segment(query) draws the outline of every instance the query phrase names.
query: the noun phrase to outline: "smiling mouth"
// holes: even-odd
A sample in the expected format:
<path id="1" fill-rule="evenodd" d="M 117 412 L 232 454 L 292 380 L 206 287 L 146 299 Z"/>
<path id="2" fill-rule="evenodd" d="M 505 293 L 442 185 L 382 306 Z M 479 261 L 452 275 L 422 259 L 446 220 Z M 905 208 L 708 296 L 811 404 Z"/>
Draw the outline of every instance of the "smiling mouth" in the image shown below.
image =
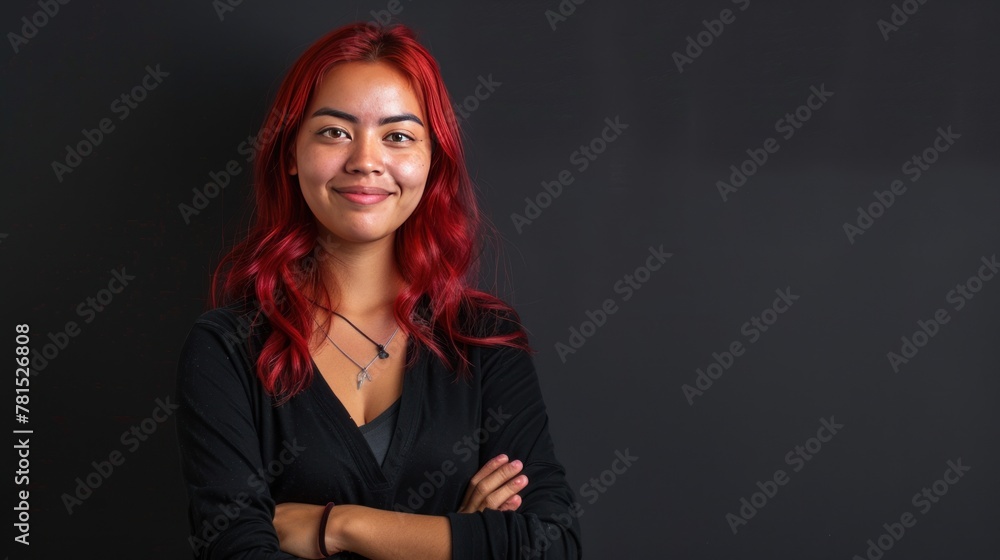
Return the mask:
<path id="1" fill-rule="evenodd" d="M 342 194 L 353 194 L 376 195 L 387 195 L 392 193 L 382 188 L 374 187 L 350 186 L 339 189 L 333 189 Z"/>
<path id="2" fill-rule="evenodd" d="M 375 188 L 348 188 L 341 190 L 336 190 L 337 193 L 346 199 L 357 204 L 368 205 L 375 204 L 388 198 L 391 194 L 383 189 Z"/>

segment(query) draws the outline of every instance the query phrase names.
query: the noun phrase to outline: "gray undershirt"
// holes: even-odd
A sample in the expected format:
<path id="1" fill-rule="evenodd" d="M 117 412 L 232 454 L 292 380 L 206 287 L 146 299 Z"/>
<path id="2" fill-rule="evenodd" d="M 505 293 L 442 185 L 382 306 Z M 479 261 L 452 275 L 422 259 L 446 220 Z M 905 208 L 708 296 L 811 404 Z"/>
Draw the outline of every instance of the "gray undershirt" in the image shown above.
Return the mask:
<path id="1" fill-rule="evenodd" d="M 395 401 L 390 407 L 374 419 L 359 428 L 372 450 L 379 464 L 382 465 L 390 444 L 393 433 L 395 429 L 399 406 L 401 402 L 401 398 Z"/>

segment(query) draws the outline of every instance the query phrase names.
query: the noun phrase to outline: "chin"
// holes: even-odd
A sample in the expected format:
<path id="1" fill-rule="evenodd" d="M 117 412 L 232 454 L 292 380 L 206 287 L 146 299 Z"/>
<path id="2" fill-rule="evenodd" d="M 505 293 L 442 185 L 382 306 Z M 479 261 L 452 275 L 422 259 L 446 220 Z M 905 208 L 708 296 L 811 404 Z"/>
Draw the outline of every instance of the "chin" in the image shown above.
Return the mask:
<path id="1" fill-rule="evenodd" d="M 337 233 L 337 232 L 331 233 L 334 237 L 341 240 L 346 243 L 358 244 L 363 243 L 372 243 L 381 241 L 393 236 L 394 231 L 387 232 L 383 231 L 376 232 L 369 230 L 360 231 L 356 230 L 354 231 Z"/>

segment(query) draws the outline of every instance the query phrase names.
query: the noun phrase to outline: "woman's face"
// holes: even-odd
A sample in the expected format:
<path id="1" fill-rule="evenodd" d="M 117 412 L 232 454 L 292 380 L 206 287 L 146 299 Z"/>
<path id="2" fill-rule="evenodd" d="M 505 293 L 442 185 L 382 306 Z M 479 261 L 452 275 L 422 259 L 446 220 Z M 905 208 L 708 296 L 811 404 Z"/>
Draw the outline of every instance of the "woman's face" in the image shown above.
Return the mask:
<path id="1" fill-rule="evenodd" d="M 429 170 L 431 155 L 430 130 L 420 102 L 404 74 L 384 63 L 351 62 L 340 64 L 331 69 L 313 95 L 297 135 L 290 170 L 292 175 L 297 175 L 304 198 L 316 219 L 321 238 L 331 236 L 340 243 L 367 243 L 389 238 L 412 213 L 422 196 Z"/>

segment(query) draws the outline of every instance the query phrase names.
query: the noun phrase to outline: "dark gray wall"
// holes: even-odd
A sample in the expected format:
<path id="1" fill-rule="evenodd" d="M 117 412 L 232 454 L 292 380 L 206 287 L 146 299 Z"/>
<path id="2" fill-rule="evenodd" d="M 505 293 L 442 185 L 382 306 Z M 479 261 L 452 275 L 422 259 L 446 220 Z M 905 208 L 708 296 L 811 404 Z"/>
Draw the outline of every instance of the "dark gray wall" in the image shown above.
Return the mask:
<path id="1" fill-rule="evenodd" d="M 994 558 L 998 551 L 997 375 L 1000 371 L 1000 275 L 983 264 L 999 253 L 997 7 L 989 1 L 715 2 L 431 2 L 403 0 L 397 19 L 415 27 L 440 62 L 453 97 L 467 103 L 468 164 L 481 190 L 483 207 L 503 233 L 505 271 L 484 273 L 521 312 L 531 332 L 558 451 L 580 500 L 587 558 L 853 558 L 891 528 L 902 537 L 882 536 L 885 559 Z M 173 2 L 69 2 L 17 47 L 10 44 L 4 71 L 3 200 L 0 218 L 5 333 L 26 322 L 38 348 L 51 337 L 67 342 L 31 381 L 30 549 L 35 557 L 187 558 L 186 508 L 171 417 L 144 441 L 121 437 L 171 395 L 178 347 L 205 304 L 209 274 L 245 213 L 249 178 L 240 144 L 253 133 L 287 65 L 311 42 L 333 27 L 391 7 L 389 2 L 243 2 L 220 18 L 210 0 Z M 242 166 L 225 190 L 187 224 L 177 209 L 232 159 Z M 69 515 L 61 497 L 116 451 L 125 460 Z M 69 173 L 51 168 L 104 119 L 109 132 Z M 3 30 L 20 34 L 40 5 L 22 0 L 2 7 Z M 85 308 L 122 267 L 133 279 L 98 312 Z M 113 101 L 142 83 L 150 68 L 162 72 L 135 107 Z M 526 197 L 548 205 L 518 228 L 512 215 L 526 213 Z M 743 186 L 719 187 L 755 153 Z M 546 200 L 542 184 L 564 173 L 560 195 Z M 473 101 L 480 78 L 500 83 Z M 581 144 L 600 150 L 583 168 Z M 618 133 L 605 132 L 606 118 L 624 123 Z M 570 14 L 551 24 L 546 10 Z M 615 453 L 637 457 L 626 466 Z"/>

